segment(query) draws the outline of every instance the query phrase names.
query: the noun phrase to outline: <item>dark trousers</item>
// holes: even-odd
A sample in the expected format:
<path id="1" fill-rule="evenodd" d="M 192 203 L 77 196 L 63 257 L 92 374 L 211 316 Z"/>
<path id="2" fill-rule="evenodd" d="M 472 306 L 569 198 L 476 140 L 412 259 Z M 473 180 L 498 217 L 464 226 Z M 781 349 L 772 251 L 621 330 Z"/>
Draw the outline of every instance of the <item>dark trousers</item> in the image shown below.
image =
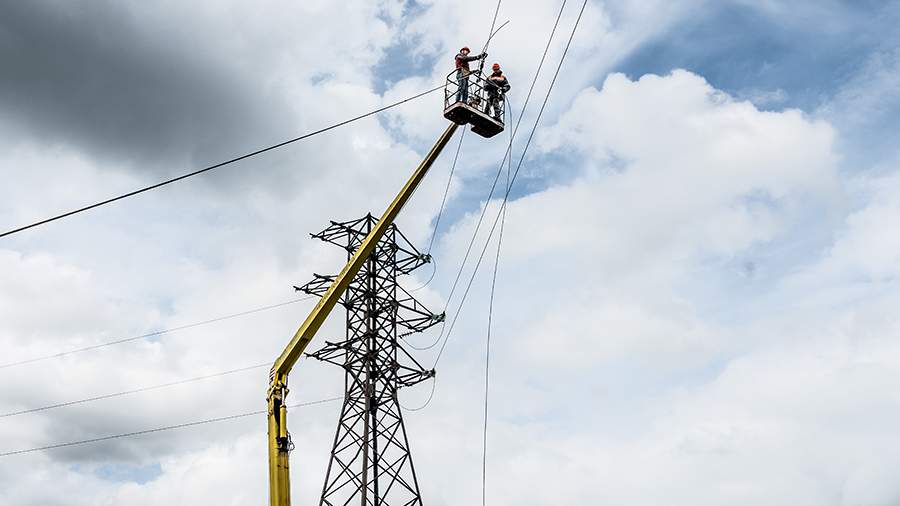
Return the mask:
<path id="1" fill-rule="evenodd" d="M 501 120 L 503 100 L 502 96 L 499 94 L 488 94 L 487 103 L 485 110 L 485 113 L 493 116 L 496 120 Z"/>
<path id="2" fill-rule="evenodd" d="M 458 90 L 456 98 L 457 102 L 461 102 L 466 103 L 468 99 L 468 87 L 469 83 L 468 78 L 469 72 L 461 69 L 457 71 L 457 76 Z"/>

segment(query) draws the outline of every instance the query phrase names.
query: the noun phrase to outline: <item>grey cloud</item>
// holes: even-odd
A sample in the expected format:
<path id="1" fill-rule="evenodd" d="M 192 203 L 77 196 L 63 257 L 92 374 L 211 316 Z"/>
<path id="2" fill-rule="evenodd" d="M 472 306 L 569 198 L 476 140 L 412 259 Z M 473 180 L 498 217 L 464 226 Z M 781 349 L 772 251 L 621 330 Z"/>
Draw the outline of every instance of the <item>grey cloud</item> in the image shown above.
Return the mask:
<path id="1" fill-rule="evenodd" d="M 215 46 L 229 34 L 185 12 L 148 16 L 132 4 L 97 0 L 78 2 L 38 1 L 5 3 L 0 21 L 0 59 L 3 63 L 0 104 L 7 127 L 40 142 L 73 145 L 95 157 L 158 167 L 162 163 L 180 162 L 193 164 L 215 161 L 261 143 L 280 138 L 288 120 L 283 99 L 260 91 L 253 77 L 237 70 L 241 67 Z"/>

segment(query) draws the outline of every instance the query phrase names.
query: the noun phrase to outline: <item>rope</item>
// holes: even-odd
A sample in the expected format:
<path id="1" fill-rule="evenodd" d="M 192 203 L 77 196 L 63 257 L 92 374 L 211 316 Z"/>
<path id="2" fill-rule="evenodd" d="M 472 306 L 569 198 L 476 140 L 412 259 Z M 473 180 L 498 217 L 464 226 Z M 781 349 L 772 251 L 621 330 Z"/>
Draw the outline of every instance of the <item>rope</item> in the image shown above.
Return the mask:
<path id="1" fill-rule="evenodd" d="M 96 208 L 164 186 L 264 153 L 334 129 L 379 113 L 429 94 L 445 87 L 441 85 L 399 101 L 320 129 L 231 159 L 185 174 L 111 198 L 79 208 L 23 226 L 1 233 L 0 238 L 4 237 Z"/>

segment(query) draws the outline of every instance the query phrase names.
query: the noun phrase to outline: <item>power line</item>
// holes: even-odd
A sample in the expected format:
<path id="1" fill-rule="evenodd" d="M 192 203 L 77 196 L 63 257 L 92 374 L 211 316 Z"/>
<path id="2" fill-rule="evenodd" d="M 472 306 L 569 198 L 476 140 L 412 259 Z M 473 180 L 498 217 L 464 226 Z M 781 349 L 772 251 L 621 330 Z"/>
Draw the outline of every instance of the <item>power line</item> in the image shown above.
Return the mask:
<path id="1" fill-rule="evenodd" d="M 407 411 L 412 412 L 420 411 L 426 408 L 430 404 L 434 397 L 436 386 L 436 376 L 433 376 L 431 380 L 432 385 L 430 393 L 428 397 L 425 402 L 421 405 L 417 407 L 413 408 L 409 408 L 400 404 L 401 408 Z"/>
<path id="2" fill-rule="evenodd" d="M 440 341 L 443 335 L 444 328 L 446 324 L 446 318 L 441 323 L 441 330 L 438 334 L 437 338 L 430 344 L 422 347 L 418 347 L 412 344 L 407 340 L 405 342 L 405 346 L 409 346 L 408 347 L 418 351 L 425 351 L 434 348 Z M 406 338 L 405 334 L 404 336 L 399 336 Z"/>
<path id="3" fill-rule="evenodd" d="M 486 506 L 486 488 L 487 480 L 486 473 L 487 451 L 487 442 L 489 411 L 490 371 L 491 345 L 494 300 L 501 250 L 506 214 L 506 208 L 504 207 L 498 239 L 489 298 L 487 327 L 485 349 L 484 405 L 483 412 L 482 459 L 482 506 Z M 507 191 L 509 190 L 512 158 L 510 156 L 506 173 L 507 177 L 506 186 Z M 513 142 L 513 136 L 510 135 L 510 150 Z"/>
<path id="4" fill-rule="evenodd" d="M 77 400 L 59 403 L 7 413 L 0 414 L 0 418 L 4 418 L 43 411 L 101 400 L 160 389 L 199 381 L 238 373 L 262 368 L 271 366 L 271 362 L 259 364 L 230 370 L 166 383 L 143 387 L 119 392 L 90 397 Z"/>
<path id="5" fill-rule="evenodd" d="M 464 256 L 453 283 L 444 308 L 444 313 L 447 310 L 463 273 L 487 211 L 488 205 L 492 198 L 504 166 L 507 162 L 507 159 L 512 157 L 512 141 L 507 148 L 501 161 L 490 189 L 489 194 L 482 209 Z M 512 138 L 516 137 L 534 90 L 560 22 L 567 0 L 563 0 L 538 66 L 536 70 L 512 134 Z M 468 288 L 458 307 L 453 319 L 454 323 L 468 293 Z M 436 345 L 443 337 L 445 326 L 442 326 L 441 334 L 432 346 Z M 441 353 L 444 349 L 442 344 Z"/>
<path id="6" fill-rule="evenodd" d="M 444 308 L 445 313 L 459 280 L 463 269 L 476 237 L 478 228 L 484 216 L 484 210 L 482 210 L 481 217 L 467 249 L 466 256 L 461 265 L 454 283 L 448 296 L 448 301 Z M 447 320 L 445 319 L 441 322 L 440 331 L 434 341 L 425 346 L 418 347 L 406 341 L 405 345 L 418 351 L 423 351 L 431 349 L 438 345 L 444 336 Z M 503 168 L 503 164 L 509 162 L 511 165 L 511 159 L 512 143 L 516 133 L 517 125 L 515 130 L 510 131 L 510 141 L 493 184 L 496 185 Z M 513 117 L 512 106 L 507 96 L 505 113 L 508 113 L 510 119 Z M 494 187 L 492 187 L 491 197 L 493 194 Z M 435 271 L 431 275 L 434 276 Z M 522 113 L 524 114 L 524 108 Z"/>
<path id="7" fill-rule="evenodd" d="M 408 291 L 410 293 L 420 290 L 428 286 L 435 277 L 437 269 L 435 260 L 431 257 L 431 253 L 441 219 L 445 206 L 453 176 L 458 160 L 466 130 L 463 130 L 456 150 L 438 214 L 426 254 L 429 258 L 433 268 L 428 280 L 421 285 Z M 436 340 L 432 343 L 424 347 L 418 347 L 406 341 L 406 346 L 419 351 L 424 351 L 433 348 L 440 340 L 446 324 L 446 320 L 442 320 L 441 325 L 441 329 Z M 430 402 L 430 398 L 422 408 L 412 409 L 409 411 L 416 411 L 425 407 Z M 399 337 L 405 337 L 412 333 L 401 336 Z M 431 390 L 433 396 L 434 389 Z"/>
<path id="8" fill-rule="evenodd" d="M 478 230 L 484 218 L 487 208 L 487 203 L 491 199 L 505 164 L 507 164 L 507 186 L 504 201 L 508 196 L 513 180 L 510 179 L 509 170 L 511 167 L 513 142 L 525 113 L 526 110 L 547 55 L 564 10 L 567 0 L 563 0 L 561 7 L 552 29 L 545 48 L 526 97 L 523 106 L 515 126 L 511 132 L 509 144 L 500 163 L 489 193 L 487 201 L 482 211 L 457 275 L 451 288 L 447 303 L 445 306 L 444 311 L 449 307 L 450 301 L 459 281 L 472 248 L 477 237 Z M 453 327 L 471 286 L 471 280 L 455 314 L 449 331 L 445 339 L 444 335 L 444 331 L 446 327 L 446 320 L 442 323 L 440 332 L 435 341 L 428 345 L 423 347 L 417 347 L 407 342 L 406 345 L 419 351 L 431 349 L 443 340 L 443 343 L 435 361 L 435 367 L 441 357 L 445 346 Z M 433 385 L 431 394 L 428 399 L 421 407 L 407 410 L 412 411 L 423 409 L 428 406 L 432 399 L 434 394 L 434 385 Z M 473 280 L 484 254 L 483 250 L 473 273 Z M 507 96 L 507 111 L 511 120 L 513 115 L 509 101 Z M 485 245 L 486 249 L 494 230 L 493 227 Z M 494 290 L 492 283 L 491 298 L 491 306 L 492 306 Z M 532 131 L 532 136 L 540 118 L 540 114 Z M 485 409 L 485 426 L 487 422 L 487 406 Z M 498 241 L 498 255 L 497 262 L 499 260 L 500 245 Z M 494 284 L 496 279 L 496 266 L 495 264 L 494 279 Z M 487 390 L 488 386 L 487 383 L 485 387 L 486 391 L 485 396 L 487 396 Z M 548 90 L 547 97 L 549 97 L 550 90 Z M 503 215 L 505 219 L 505 208 Z M 543 113 L 543 106 L 540 112 Z M 488 335 L 488 342 L 491 336 Z M 545 97 L 544 105 L 547 99 Z M 531 137 L 528 138 L 530 143 Z M 551 90 L 553 85 L 551 82 Z M 519 164 L 521 166 L 521 158 Z M 483 480 L 485 479 L 483 472 Z"/>
<path id="9" fill-rule="evenodd" d="M 73 349 L 58 353 L 45 355 L 0 365 L 0 369 L 4 369 L 51 359 L 98 349 L 145 339 L 210 324 L 282 307 L 311 299 L 314 296 L 308 296 L 302 298 L 256 308 L 223 316 L 139 335 L 105 342 L 103 343 Z"/>
<path id="10" fill-rule="evenodd" d="M 512 132 L 510 142 L 505 151 L 500 163 L 483 208 L 482 209 L 463 258 L 452 285 L 443 310 L 445 314 L 449 307 L 468 260 L 487 211 L 487 204 L 492 198 L 504 166 L 512 156 L 512 142 L 516 135 L 523 119 L 535 87 L 561 19 L 567 0 L 563 1 L 531 83 L 522 108 Z M 441 325 L 441 330 L 435 341 L 425 347 L 417 347 L 408 343 L 411 348 L 421 351 L 433 348 L 444 339 L 444 332 L 446 328 L 446 319 Z M 461 309 L 465 298 L 469 290 L 467 290 L 462 302 L 458 305 L 457 314 Z M 507 107 L 511 107 L 507 96 Z"/>
<path id="11" fill-rule="evenodd" d="M 482 53 L 486 53 L 490 43 L 495 33 L 494 30 L 498 16 L 502 1 L 503 0 L 498 0 L 495 9 L 492 19 L 491 25 L 488 31 L 488 37 L 483 48 Z M 484 65 L 484 59 L 481 63 L 481 69 Z"/>
<path id="12" fill-rule="evenodd" d="M 495 32 L 494 27 L 495 27 L 501 4 L 502 0 L 498 0 L 496 6 L 489 31 L 488 32 L 488 36 L 483 47 L 482 54 L 486 54 L 489 45 L 492 39 L 496 33 L 500 31 L 509 21 L 507 21 L 499 28 Z M 478 72 L 481 73 L 483 70 L 485 63 L 485 59 L 482 59 L 480 63 Z"/>
<path id="13" fill-rule="evenodd" d="M 441 203 L 426 253 L 426 254 L 432 266 L 432 270 L 428 279 L 422 285 L 406 291 L 410 293 L 418 291 L 429 285 L 436 275 L 436 261 L 431 257 L 431 253 L 441 219 L 444 210 L 450 187 L 461 149 L 466 130 L 462 130 L 462 132 L 452 164 L 448 179 L 446 184 Z"/>
<path id="14" fill-rule="evenodd" d="M 495 12 L 493 16 L 491 26 L 488 32 L 489 36 L 485 44 L 483 52 L 486 52 L 488 46 L 494 34 L 494 30 L 498 16 L 502 1 L 503 0 L 498 0 L 495 8 Z"/>
<path id="15" fill-rule="evenodd" d="M 429 262 L 432 266 L 431 274 L 430 274 L 428 279 L 423 283 L 421 285 L 411 289 L 406 290 L 409 294 L 423 289 L 429 285 L 434 278 L 436 273 L 436 261 L 432 258 Z"/>
<path id="16" fill-rule="evenodd" d="M 167 426 L 143 430 L 69 442 L 30 448 L 26 449 L 0 453 L 0 457 L 5 457 L 61 448 L 87 444 L 122 438 L 148 434 L 189 427 L 238 419 L 257 415 L 266 414 L 268 410 L 258 410 L 256 411 L 190 422 Z M 342 400 L 344 396 L 341 396 L 287 406 L 289 409 L 301 407 L 305 407 Z"/>
<path id="17" fill-rule="evenodd" d="M 0 238 L 14 234 L 67 217 L 127 198 L 167 185 L 240 161 L 308 138 L 368 117 L 427 95 L 445 87 L 441 85 L 399 101 L 314 131 L 222 162 L 145 187 L 114 197 L 79 208 L 1 233 Z"/>
<path id="18" fill-rule="evenodd" d="M 436 368 L 445 348 L 471 287 L 502 213 L 506 207 L 511 190 L 523 163 L 528 149 L 544 111 L 550 95 L 557 79 L 585 9 L 588 0 L 584 1 L 560 60 L 531 131 L 525 146 L 522 152 L 515 171 L 502 201 L 500 210 L 496 216 L 484 246 L 480 254 L 459 305 L 450 325 L 432 368 Z"/>
<path id="19" fill-rule="evenodd" d="M 510 144 L 507 148 L 501 161 L 482 210 L 461 264 L 450 290 L 444 310 L 446 312 L 460 280 L 487 210 L 487 204 L 492 198 L 507 158 L 512 156 L 512 145 Z M 512 135 L 515 139 L 544 64 L 551 45 L 562 16 L 567 0 L 563 0 L 557 17 L 555 21 L 546 45 L 525 99 L 523 106 L 513 131 Z"/>
<path id="20" fill-rule="evenodd" d="M 452 164 L 450 172 L 442 199 L 439 211 L 427 251 L 428 256 L 431 253 L 441 219 L 445 206 L 451 184 L 465 135 L 466 131 L 465 128 L 462 132 Z"/>

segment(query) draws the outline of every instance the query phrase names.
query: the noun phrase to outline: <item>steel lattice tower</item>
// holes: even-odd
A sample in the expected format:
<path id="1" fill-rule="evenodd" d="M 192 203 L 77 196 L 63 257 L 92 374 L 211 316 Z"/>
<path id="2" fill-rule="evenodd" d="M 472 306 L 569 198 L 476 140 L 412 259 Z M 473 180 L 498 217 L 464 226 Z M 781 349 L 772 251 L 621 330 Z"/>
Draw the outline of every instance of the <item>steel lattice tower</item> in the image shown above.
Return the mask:
<path id="1" fill-rule="evenodd" d="M 397 276 L 407 274 L 429 262 L 431 258 L 418 252 L 396 227 L 392 225 L 351 283 L 341 301 L 346 310 L 346 338 L 339 342 L 326 342 L 326 346 L 308 356 L 345 368 L 345 395 L 328 467 L 320 505 L 413 506 L 422 503 L 397 393 L 400 388 L 411 386 L 434 376 L 434 370 L 425 370 L 399 342 L 404 336 L 423 331 L 443 320 L 444 316 L 431 313 L 397 283 Z M 351 256 L 378 220 L 370 214 L 358 220 L 340 223 L 336 222 L 312 237 L 340 246 Z M 323 295 L 335 277 L 315 274 L 313 280 L 296 289 L 314 295 Z"/>

